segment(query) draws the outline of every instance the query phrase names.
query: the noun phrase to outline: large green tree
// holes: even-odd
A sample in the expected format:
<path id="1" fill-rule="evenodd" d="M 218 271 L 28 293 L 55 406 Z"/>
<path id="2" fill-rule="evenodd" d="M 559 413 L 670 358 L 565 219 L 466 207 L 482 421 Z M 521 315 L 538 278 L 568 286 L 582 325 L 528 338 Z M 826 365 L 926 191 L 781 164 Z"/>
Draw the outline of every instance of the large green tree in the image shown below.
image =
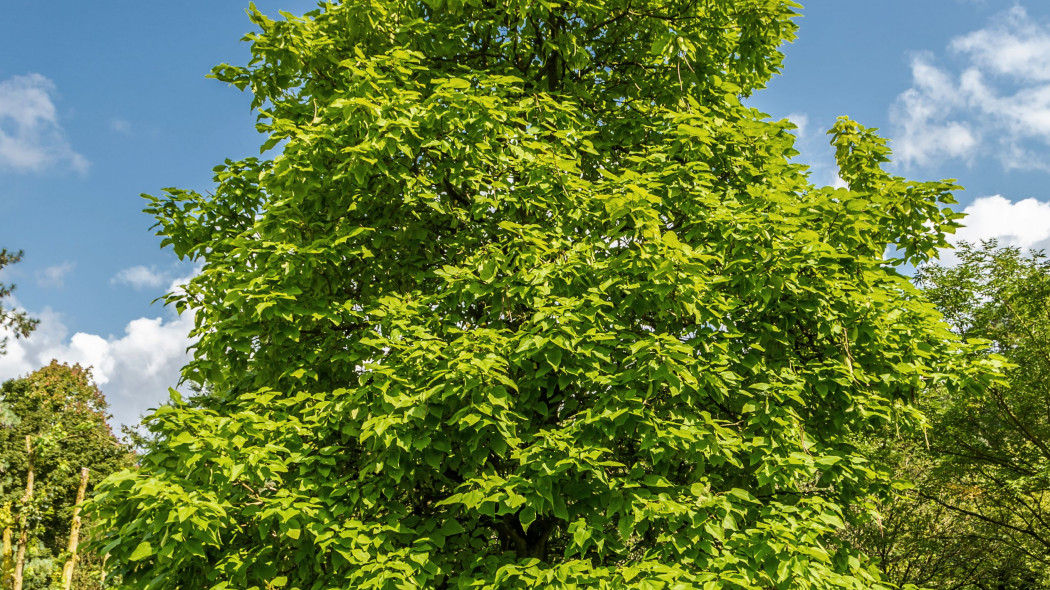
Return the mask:
<path id="1" fill-rule="evenodd" d="M 166 245 L 203 265 L 201 274 L 168 300 L 197 318 L 195 357 L 183 373 L 211 394 L 158 410 L 151 419 L 156 436 L 138 470 L 110 478 L 93 507 L 109 532 L 104 549 L 128 587 L 179 588 L 816 588 L 877 586 L 874 567 L 838 539 L 845 506 L 866 500 L 886 483 L 855 448 L 857 436 L 883 423 L 914 424 L 911 400 L 963 373 L 959 344 L 897 267 L 926 260 L 955 226 L 950 182 L 913 183 L 881 171 L 889 151 L 874 133 L 844 118 L 832 131 L 845 189 L 814 187 L 794 157 L 792 128 L 740 103 L 778 71 L 798 6 L 788 0 L 424 1 L 324 1 L 314 13 L 274 20 L 253 9 L 252 59 L 247 66 L 220 65 L 214 77 L 252 92 L 271 159 L 230 160 L 216 169 L 214 195 L 174 189 L 149 201 Z M 901 256 L 885 259 L 888 244 Z"/>

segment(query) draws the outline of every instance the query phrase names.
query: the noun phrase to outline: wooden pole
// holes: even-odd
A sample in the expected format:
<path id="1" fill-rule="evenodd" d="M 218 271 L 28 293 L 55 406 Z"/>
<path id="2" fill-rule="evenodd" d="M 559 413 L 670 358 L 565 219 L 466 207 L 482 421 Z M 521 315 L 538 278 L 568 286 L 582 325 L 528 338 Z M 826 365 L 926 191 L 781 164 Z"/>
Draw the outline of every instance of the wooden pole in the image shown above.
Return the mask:
<path id="1" fill-rule="evenodd" d="M 70 590 L 72 585 L 72 581 L 77 555 L 79 536 L 81 525 L 80 511 L 86 491 L 89 475 L 89 468 L 83 467 L 81 471 L 81 478 L 74 508 L 70 535 L 68 549 L 69 556 L 64 566 L 62 577 L 63 590 Z"/>
<path id="2" fill-rule="evenodd" d="M 13 531 L 9 523 L 5 523 L 3 532 L 2 551 L 2 558 L 0 558 L 0 588 L 6 587 L 9 575 L 11 574 L 13 551 L 12 540 L 13 542 Z"/>
<path id="3" fill-rule="evenodd" d="M 21 527 L 14 574 L 13 590 L 22 590 L 26 548 L 28 543 L 28 536 L 29 530 L 28 515 L 29 505 L 33 495 L 34 474 L 32 458 L 31 436 L 27 434 L 26 439 L 28 470 L 26 491 L 24 496 L 22 513 L 20 517 Z"/>

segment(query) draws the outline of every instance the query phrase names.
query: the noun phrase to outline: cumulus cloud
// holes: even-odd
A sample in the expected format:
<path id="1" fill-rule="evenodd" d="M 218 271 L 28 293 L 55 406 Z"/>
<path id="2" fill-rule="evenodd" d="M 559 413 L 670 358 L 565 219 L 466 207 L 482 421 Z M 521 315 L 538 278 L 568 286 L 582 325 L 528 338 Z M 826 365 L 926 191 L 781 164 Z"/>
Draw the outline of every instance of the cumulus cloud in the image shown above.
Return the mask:
<path id="1" fill-rule="evenodd" d="M 963 221 L 966 226 L 956 233 L 955 241 L 977 242 L 995 238 L 1003 245 L 1020 247 L 1024 249 L 1042 247 L 1050 238 L 1050 202 L 1045 202 L 1030 198 L 1013 202 L 999 195 L 996 195 L 977 199 L 963 211 L 968 215 Z"/>
<path id="2" fill-rule="evenodd" d="M 178 384 L 181 367 L 190 360 L 186 348 L 192 344 L 187 335 L 193 326 L 192 316 L 188 313 L 180 317 L 135 319 L 127 324 L 121 336 L 104 336 L 80 332 L 70 335 L 61 315 L 50 309 L 31 314 L 41 320 L 38 328 L 26 339 L 10 339 L 6 354 L 0 357 L 0 381 L 23 376 L 50 363 L 52 359 L 92 367 L 96 382 L 107 398 L 116 422 L 129 425 L 137 422 L 140 416 L 168 399 L 168 388 Z"/>
<path id="3" fill-rule="evenodd" d="M 898 160 L 906 165 L 925 165 L 951 158 L 970 161 L 978 155 L 997 154 L 1006 168 L 1050 169 L 1050 161 L 1031 148 L 1033 144 L 1050 145 L 1050 25 L 1032 20 L 1023 7 L 1017 6 L 993 19 L 987 27 L 953 39 L 947 48 L 957 67 L 943 66 L 929 53 L 916 55 L 911 62 L 913 86 L 899 95 L 889 114 L 896 131 L 895 151 Z"/>
<path id="4" fill-rule="evenodd" d="M 0 82 L 0 169 L 7 169 L 19 172 L 37 172 L 58 165 L 67 166 L 84 173 L 90 165 L 86 158 L 72 149 L 59 123 L 56 109 L 53 99 L 56 89 L 54 83 L 38 73 L 22 76 L 15 76 Z"/>
<path id="5" fill-rule="evenodd" d="M 160 271 L 155 267 L 148 267 L 140 265 L 121 270 L 111 279 L 111 283 L 116 284 L 125 284 L 137 289 L 158 288 L 167 284 L 172 280 L 170 276 L 167 272 Z"/>
<path id="6" fill-rule="evenodd" d="M 1023 250 L 1034 249 L 1050 249 L 1050 203 L 1030 198 L 1014 202 L 1000 195 L 994 195 L 977 199 L 963 210 L 967 216 L 962 221 L 964 225 L 950 240 L 954 245 L 962 241 L 973 243 L 994 239 L 1002 246 L 1018 247 Z M 942 252 L 941 261 L 946 264 L 955 264 L 958 260 L 951 251 Z"/>
<path id="7" fill-rule="evenodd" d="M 74 262 L 65 261 L 61 264 L 48 267 L 37 272 L 35 277 L 38 285 L 42 287 L 60 288 L 64 287 L 65 278 L 76 266 Z"/>

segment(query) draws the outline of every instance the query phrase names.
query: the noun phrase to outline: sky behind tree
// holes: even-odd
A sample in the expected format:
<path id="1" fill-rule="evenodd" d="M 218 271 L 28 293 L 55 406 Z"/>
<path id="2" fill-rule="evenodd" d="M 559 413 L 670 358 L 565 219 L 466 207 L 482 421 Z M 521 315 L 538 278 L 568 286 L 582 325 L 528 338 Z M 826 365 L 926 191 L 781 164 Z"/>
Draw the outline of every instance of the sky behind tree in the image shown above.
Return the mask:
<path id="1" fill-rule="evenodd" d="M 165 399 L 185 360 L 192 317 L 179 317 L 155 300 L 194 272 L 194 266 L 159 248 L 139 193 L 157 194 L 168 185 L 208 191 L 212 168 L 224 160 L 257 155 L 261 138 L 255 131 L 249 95 L 204 76 L 219 62 L 242 64 L 248 60 L 248 45 L 238 40 L 251 29 L 240 0 L 152 3 L 3 0 L 0 27 L 0 246 L 27 251 L 23 262 L 4 271 L 0 281 L 18 283 L 17 302 L 43 321 L 36 334 L 26 341 L 12 341 L 0 364 L 0 380 L 25 375 L 54 359 L 91 365 L 118 421 L 127 423 Z M 1050 247 L 1050 72 L 1050 5 L 1031 1 L 1015 3 L 972 0 L 887 1 L 815 0 L 805 4 L 798 41 L 786 48 L 785 71 L 749 103 L 776 118 L 789 118 L 798 125 L 800 159 L 811 165 L 815 184 L 838 183 L 825 132 L 840 114 L 881 129 L 895 151 L 893 171 L 915 179 L 956 178 L 968 189 L 959 195 L 960 209 L 971 213 L 960 236 L 971 241 L 996 237 L 1012 246 Z M 265 13 L 301 13 L 315 6 L 308 0 L 261 0 L 255 4 Z"/>

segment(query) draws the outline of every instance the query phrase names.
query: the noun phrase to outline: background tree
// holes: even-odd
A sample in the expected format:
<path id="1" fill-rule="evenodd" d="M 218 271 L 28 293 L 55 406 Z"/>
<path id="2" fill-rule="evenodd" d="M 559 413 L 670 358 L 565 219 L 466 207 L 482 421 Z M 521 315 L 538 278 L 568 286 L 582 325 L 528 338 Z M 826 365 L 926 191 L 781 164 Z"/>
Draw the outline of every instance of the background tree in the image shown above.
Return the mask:
<path id="1" fill-rule="evenodd" d="M 15 285 L 0 283 L 0 331 L 12 330 L 17 337 L 26 337 L 36 327 L 38 320 L 32 319 L 24 312 L 4 307 L 4 299 L 10 297 Z M 23 254 L 22 252 L 10 252 L 5 249 L 0 249 L 0 269 L 20 261 Z M 4 352 L 7 342 L 7 338 L 5 334 L 0 333 L 0 355 Z M 0 420 L 4 419 L 0 408 Z"/>
<path id="2" fill-rule="evenodd" d="M 14 419 L 0 430 L 0 505 L 7 506 L 15 521 L 26 515 L 30 528 L 29 560 L 25 589 L 42 588 L 50 584 L 53 575 L 61 571 L 82 467 L 91 469 L 91 488 L 108 475 L 130 465 L 129 451 L 114 436 L 107 423 L 106 401 L 91 379 L 90 371 L 77 365 L 70 366 L 54 362 L 22 379 L 9 380 L 0 387 L 0 402 L 9 409 Z M 35 480 L 33 500 L 27 505 L 22 501 L 29 462 L 25 442 L 27 436 L 31 437 Z M 82 584 L 75 587 L 87 589 L 93 586 Z"/>
<path id="3" fill-rule="evenodd" d="M 877 587 L 875 569 L 838 539 L 846 506 L 866 501 L 888 483 L 855 446 L 858 436 L 888 422 L 906 429 L 918 419 L 910 404 L 930 387 L 965 385 L 962 347 L 896 266 L 925 261 L 955 228 L 951 182 L 913 183 L 880 170 L 889 153 L 882 139 L 847 119 L 832 129 L 841 173 L 850 189 L 815 188 L 797 163 L 788 121 L 773 122 L 740 102 L 778 71 L 797 5 L 785 0 L 510 2 L 326 2 L 315 12 L 274 21 L 253 9 L 252 59 L 247 67 L 219 66 L 215 78 L 253 91 L 267 148 L 281 146 L 273 160 L 228 161 L 216 169 L 214 196 L 175 189 L 149 202 L 167 246 L 203 263 L 203 272 L 169 302 L 196 314 L 198 343 L 185 377 L 208 386 L 211 396 L 157 410 L 151 422 L 156 436 L 138 470 L 109 478 L 94 501 L 105 546 L 128 587 L 449 588 L 862 588 Z M 888 243 L 904 254 L 884 260 Z"/>
<path id="4" fill-rule="evenodd" d="M 1048 580 L 1040 563 L 1019 550 L 1014 542 L 1002 543 L 997 539 L 1016 535 L 970 513 L 974 507 L 971 500 L 977 488 L 959 485 L 944 468 L 941 445 L 927 447 L 924 436 L 902 438 L 890 430 L 871 442 L 873 460 L 892 467 L 903 488 L 894 496 L 883 498 L 877 503 L 876 518 L 865 518 L 850 527 L 846 537 L 877 561 L 887 580 L 898 586 L 912 585 L 938 590 L 1033 590 L 1048 587 Z M 927 437 L 932 441 L 938 439 L 933 427 Z M 935 500 L 930 494 L 941 494 Z"/>
<path id="5" fill-rule="evenodd" d="M 916 484 L 900 498 L 884 505 L 882 526 L 870 525 L 859 530 L 860 543 L 879 556 L 890 580 L 941 589 L 1013 589 L 1050 587 L 1050 450 L 1050 264 L 1040 251 L 1024 255 L 1018 248 L 1000 247 L 994 240 L 977 245 L 963 243 L 956 251 L 958 265 L 931 264 L 921 267 L 915 279 L 959 335 L 985 343 L 974 354 L 1005 358 L 1010 363 L 1002 380 L 977 391 L 933 390 L 921 405 L 931 421 L 926 439 L 886 436 L 873 446 L 877 457 L 895 467 L 899 476 Z"/>

